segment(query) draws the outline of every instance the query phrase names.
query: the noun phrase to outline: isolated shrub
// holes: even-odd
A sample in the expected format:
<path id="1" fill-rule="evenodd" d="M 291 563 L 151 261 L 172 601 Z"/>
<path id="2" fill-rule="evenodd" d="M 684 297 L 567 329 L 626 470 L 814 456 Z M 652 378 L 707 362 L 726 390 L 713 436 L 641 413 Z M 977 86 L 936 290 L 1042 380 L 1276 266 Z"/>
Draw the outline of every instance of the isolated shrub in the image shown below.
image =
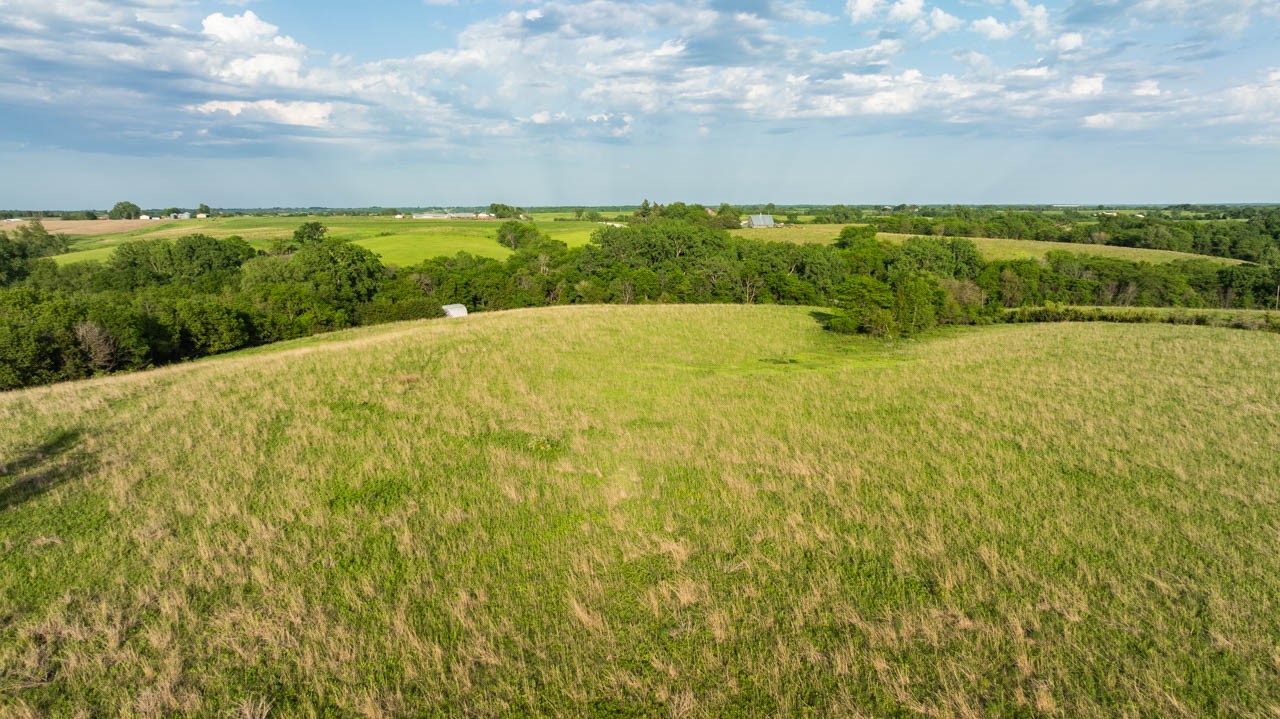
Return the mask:
<path id="1" fill-rule="evenodd" d="M 444 316 L 441 302 L 431 297 L 423 296 L 404 299 L 392 299 L 380 295 L 372 301 L 358 306 L 355 315 L 357 324 L 362 325 L 411 320 L 436 318 Z"/>

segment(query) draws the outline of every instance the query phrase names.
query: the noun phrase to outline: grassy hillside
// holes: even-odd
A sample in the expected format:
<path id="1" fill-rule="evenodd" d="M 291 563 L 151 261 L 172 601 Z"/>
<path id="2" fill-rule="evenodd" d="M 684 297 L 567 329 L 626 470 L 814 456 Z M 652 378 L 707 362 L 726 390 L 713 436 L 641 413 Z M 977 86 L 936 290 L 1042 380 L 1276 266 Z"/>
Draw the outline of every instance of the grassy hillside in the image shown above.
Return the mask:
<path id="1" fill-rule="evenodd" d="M 156 371 L 0 395 L 0 714 L 274 715 L 937 716 L 1264 716 L 1280 703 L 1280 384 L 1280 335 L 1167 325 L 1015 325 L 960 331 L 897 346 L 824 333 L 806 308 L 730 306 L 559 307 L 372 328 Z"/>
<path id="2" fill-rule="evenodd" d="M 1207 259 L 1225 264 L 1241 264 L 1240 260 L 1170 251 L 1116 246 L 990 238 L 968 238 L 975 243 L 986 260 L 993 261 L 1019 259 L 1041 259 L 1051 250 L 1061 250 L 1126 260 L 1159 263 L 1182 259 Z M 745 229 L 732 231 L 735 235 L 760 240 L 805 243 L 832 243 L 838 236 L 844 225 L 801 225 L 792 227 L 765 229 Z M 888 233 L 878 233 L 880 239 L 899 243 L 912 235 Z"/>
<path id="3" fill-rule="evenodd" d="M 309 219 L 322 222 L 334 237 L 349 239 L 374 251 L 387 264 L 410 265 L 432 257 L 454 255 L 461 250 L 478 256 L 504 258 L 511 252 L 494 241 L 501 221 L 447 220 L 418 220 L 360 216 L 327 216 L 318 218 L 288 217 L 242 217 L 178 221 L 159 221 L 139 228 L 130 223 L 128 231 L 80 237 L 73 245 L 72 252 L 55 257 L 61 263 L 106 259 L 120 242 L 143 239 L 174 239 L 188 234 L 201 233 L 221 238 L 237 234 L 256 247 L 266 249 L 276 239 L 289 237 L 298 226 Z M 539 228 L 552 237 L 573 246 L 585 244 L 599 224 L 588 222 L 547 222 L 540 223 Z M 56 222 L 48 225 L 49 232 L 60 231 Z"/>

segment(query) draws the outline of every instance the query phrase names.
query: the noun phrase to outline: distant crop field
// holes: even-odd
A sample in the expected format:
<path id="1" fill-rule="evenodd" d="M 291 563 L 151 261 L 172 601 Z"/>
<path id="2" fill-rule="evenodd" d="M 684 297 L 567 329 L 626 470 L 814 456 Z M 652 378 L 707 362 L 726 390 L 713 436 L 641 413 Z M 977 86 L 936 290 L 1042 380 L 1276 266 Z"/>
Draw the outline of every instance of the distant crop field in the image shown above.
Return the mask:
<path id="1" fill-rule="evenodd" d="M 128 232 L 147 227 L 155 227 L 170 222 L 155 220 L 63 220 L 55 218 L 44 218 L 40 220 L 48 232 L 55 233 L 63 233 L 74 236 L 92 236 Z M 0 231 L 10 227 L 9 223 L 0 224 Z"/>
<path id="2" fill-rule="evenodd" d="M 174 239 L 189 234 L 200 233 L 222 238 L 237 235 L 256 247 L 266 249 L 277 239 L 289 237 L 300 224 L 316 220 L 328 227 L 330 236 L 351 240 L 376 252 L 386 264 L 411 265 L 432 257 L 466 252 L 479 256 L 503 258 L 511 252 L 496 242 L 496 232 L 502 221 L 478 220 L 420 220 L 371 217 L 336 216 L 332 217 L 240 217 L 199 220 L 145 222 L 138 226 L 129 226 L 125 231 L 84 237 L 73 243 L 72 251 L 54 258 L 61 263 L 105 259 L 118 243 L 142 239 Z M 537 223 L 541 231 L 572 246 L 584 245 L 600 224 L 586 222 L 544 222 Z M 45 227 L 54 232 L 55 225 L 51 223 Z"/>
<path id="3" fill-rule="evenodd" d="M 1240 260 L 1170 251 L 1102 245 L 975 237 L 970 239 L 977 245 L 984 258 L 990 261 L 1026 259 L 1042 259 L 1048 251 L 1058 250 L 1135 261 L 1159 263 L 1183 259 L 1206 259 L 1224 264 L 1241 264 Z M 777 228 L 732 230 L 734 235 L 759 240 L 804 243 L 832 243 L 846 225 L 797 225 Z M 900 243 L 913 234 L 877 233 L 880 239 Z"/>
<path id="4" fill-rule="evenodd" d="M 826 333 L 803 306 L 568 306 L 364 328 L 166 369 L 0 394 L 0 714 L 20 716 L 934 716 L 1268 716 L 1280 702 L 1280 546 L 1280 335 L 1215 328 L 1111 323 L 971 327 L 898 344 Z"/>

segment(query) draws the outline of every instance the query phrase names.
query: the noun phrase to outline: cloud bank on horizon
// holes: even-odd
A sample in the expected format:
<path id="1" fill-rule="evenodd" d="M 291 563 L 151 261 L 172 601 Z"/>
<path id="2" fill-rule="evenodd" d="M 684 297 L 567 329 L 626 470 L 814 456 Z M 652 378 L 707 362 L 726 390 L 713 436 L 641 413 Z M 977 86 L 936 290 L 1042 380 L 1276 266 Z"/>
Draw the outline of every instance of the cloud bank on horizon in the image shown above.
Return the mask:
<path id="1" fill-rule="evenodd" d="M 822 194 L 837 175 L 778 158 L 861 157 L 882 164 L 895 153 L 914 164 L 931 158 L 952 183 L 985 170 L 952 146 L 1042 148 L 1047 156 L 1155 157 L 1170 165 L 1181 158 L 1209 174 L 1231 170 L 1225 156 L 1280 157 L 1280 0 L 1116 0 L 1037 3 L 1033 0 L 715 0 L 628 2 L 613 0 L 413 0 L 372 11 L 284 1 L 213 3 L 184 0 L 0 0 L 0 155 L 100 167 L 105 158 L 204 158 L 247 168 L 280 167 L 282 180 L 323 158 L 363 170 L 371 197 L 414 173 L 403 169 L 379 189 L 373 169 L 393 161 L 403 168 L 463 167 L 463 183 L 513 171 L 530 174 L 537 162 L 563 162 L 564 173 L 604 162 L 633 177 L 612 187 L 621 192 L 664 183 L 660 167 L 689 168 L 677 155 L 750 168 L 735 157 L 755 157 L 784 177 L 755 189 L 743 179 L 722 188 L 709 168 L 703 192 L 774 192 L 789 186 L 792 200 Z M 548 202 L 636 200 L 632 197 L 594 198 L 594 180 L 549 179 L 521 199 Z M 1081 194 L 1091 180 L 1066 159 L 1060 194 Z M 911 172 L 884 167 L 888 182 L 909 187 Z M 1017 180 L 1003 179 L 984 176 L 989 193 Z M 1258 176 L 1264 195 L 1276 191 L 1275 180 Z M 25 198 L 8 178 L 0 190 Z"/>

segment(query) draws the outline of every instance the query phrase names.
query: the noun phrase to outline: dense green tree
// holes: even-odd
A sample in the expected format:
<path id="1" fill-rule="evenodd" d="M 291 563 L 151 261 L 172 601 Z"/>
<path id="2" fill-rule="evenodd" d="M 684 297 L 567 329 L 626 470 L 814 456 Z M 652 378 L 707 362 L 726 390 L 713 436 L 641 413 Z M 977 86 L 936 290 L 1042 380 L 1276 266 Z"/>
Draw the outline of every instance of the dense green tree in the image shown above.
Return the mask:
<path id="1" fill-rule="evenodd" d="M 534 225 L 515 220 L 511 220 L 502 224 L 497 231 L 497 239 L 500 244 L 512 250 L 518 250 L 536 244 L 542 236 Z"/>
<path id="2" fill-rule="evenodd" d="M 918 334 L 932 328 L 936 325 L 937 310 L 943 299 L 943 294 L 933 278 L 927 274 L 922 273 L 906 276 L 894 284 L 894 293 L 893 316 L 899 332 L 908 336 Z"/>
<path id="3" fill-rule="evenodd" d="M 109 219 L 117 220 L 118 219 L 138 219 L 142 213 L 139 206 L 131 202 L 126 201 L 116 202 L 108 214 Z"/>
<path id="4" fill-rule="evenodd" d="M 851 248 L 857 246 L 865 246 L 870 242 L 875 242 L 877 234 L 875 226 L 869 225 L 857 225 L 842 228 L 842 229 L 834 244 L 837 247 L 844 249 Z"/>
<path id="5" fill-rule="evenodd" d="M 524 213 L 523 209 L 509 205 L 500 203 L 491 203 L 489 207 L 489 213 L 500 219 L 505 219 L 520 218 Z"/>
<path id="6" fill-rule="evenodd" d="M 741 225 L 741 214 L 739 210 L 726 203 L 722 203 L 709 224 L 714 227 L 725 229 L 738 229 Z"/>
<path id="7" fill-rule="evenodd" d="M 861 332 L 879 336 L 896 334 L 896 324 L 891 311 L 894 305 L 894 292 L 891 286 L 868 275 L 857 275 L 846 280 L 838 289 L 836 300 L 837 314 L 827 321 L 828 328 L 845 333 Z"/>
<path id="8" fill-rule="evenodd" d="M 28 256 L 25 246 L 20 243 L 10 240 L 5 233 L 0 232 L 0 287 L 4 287 L 26 277 L 30 272 L 27 264 Z"/>
<path id="9" fill-rule="evenodd" d="M 25 246 L 28 257 L 44 257 L 67 252 L 69 248 L 69 237 L 63 233 L 52 234 L 48 232 L 42 222 L 36 218 L 19 226 L 15 231 L 13 237 L 15 241 Z"/>

